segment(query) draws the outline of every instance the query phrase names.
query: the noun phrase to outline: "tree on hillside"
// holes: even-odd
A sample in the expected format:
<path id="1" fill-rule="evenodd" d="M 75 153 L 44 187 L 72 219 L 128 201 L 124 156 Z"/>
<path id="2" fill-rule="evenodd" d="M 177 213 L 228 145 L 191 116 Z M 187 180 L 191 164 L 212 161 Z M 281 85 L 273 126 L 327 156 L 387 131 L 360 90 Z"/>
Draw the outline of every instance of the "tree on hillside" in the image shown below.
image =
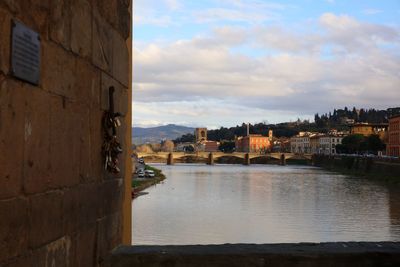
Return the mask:
<path id="1" fill-rule="evenodd" d="M 195 136 L 193 134 L 189 133 L 187 134 L 185 134 L 180 137 L 175 139 L 175 140 L 172 141 L 175 143 L 179 143 L 194 142 L 195 140 Z"/>

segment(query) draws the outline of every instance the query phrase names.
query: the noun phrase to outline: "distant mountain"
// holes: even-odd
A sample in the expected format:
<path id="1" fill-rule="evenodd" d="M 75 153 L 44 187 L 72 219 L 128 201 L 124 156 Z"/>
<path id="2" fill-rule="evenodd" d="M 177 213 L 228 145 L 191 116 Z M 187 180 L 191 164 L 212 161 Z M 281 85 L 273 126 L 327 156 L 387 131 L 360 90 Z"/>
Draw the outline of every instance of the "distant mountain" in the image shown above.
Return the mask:
<path id="1" fill-rule="evenodd" d="M 147 143 L 158 143 L 165 139 L 173 140 L 185 134 L 194 132 L 195 128 L 188 127 L 171 124 L 168 125 L 148 128 L 136 127 L 132 127 L 132 142 L 137 145 Z"/>

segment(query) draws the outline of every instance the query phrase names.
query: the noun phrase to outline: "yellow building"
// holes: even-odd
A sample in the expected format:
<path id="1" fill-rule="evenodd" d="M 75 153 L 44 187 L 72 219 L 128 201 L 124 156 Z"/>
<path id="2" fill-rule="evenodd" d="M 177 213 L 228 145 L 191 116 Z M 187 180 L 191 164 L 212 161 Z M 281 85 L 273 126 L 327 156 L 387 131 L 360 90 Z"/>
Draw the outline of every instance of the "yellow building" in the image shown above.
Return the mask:
<path id="1" fill-rule="evenodd" d="M 388 124 L 384 123 L 375 124 L 365 123 L 358 123 L 351 126 L 351 134 L 360 134 L 366 136 L 373 135 L 379 135 L 380 139 L 382 140 L 386 140 L 387 136 Z"/>

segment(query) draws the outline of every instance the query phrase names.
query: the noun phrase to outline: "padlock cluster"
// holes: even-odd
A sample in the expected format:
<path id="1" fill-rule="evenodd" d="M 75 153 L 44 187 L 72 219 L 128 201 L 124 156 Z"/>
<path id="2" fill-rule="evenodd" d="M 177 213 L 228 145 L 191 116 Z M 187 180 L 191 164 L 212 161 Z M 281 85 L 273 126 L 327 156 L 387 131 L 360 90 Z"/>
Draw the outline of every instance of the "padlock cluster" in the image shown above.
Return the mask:
<path id="1" fill-rule="evenodd" d="M 105 112 L 103 120 L 104 138 L 104 142 L 102 148 L 103 155 L 105 162 L 104 169 L 112 173 L 119 173 L 120 169 L 118 166 L 118 155 L 123 152 L 120 144 L 117 139 L 116 132 L 117 127 L 121 126 L 121 123 L 118 117 L 122 114 L 118 114 L 120 113 Z"/>

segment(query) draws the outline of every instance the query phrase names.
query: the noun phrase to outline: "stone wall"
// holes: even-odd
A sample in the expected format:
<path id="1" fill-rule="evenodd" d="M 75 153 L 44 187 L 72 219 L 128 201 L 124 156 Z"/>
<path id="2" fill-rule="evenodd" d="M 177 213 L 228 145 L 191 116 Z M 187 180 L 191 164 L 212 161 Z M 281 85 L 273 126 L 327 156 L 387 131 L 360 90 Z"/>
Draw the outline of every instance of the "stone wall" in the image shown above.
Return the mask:
<path id="1" fill-rule="evenodd" d="M 359 175 L 380 179 L 392 178 L 399 181 L 400 173 L 400 161 L 397 159 L 391 159 L 364 157 L 340 156 L 313 155 L 313 162 L 315 166 L 322 167 L 331 170 L 344 172 L 348 174 Z"/>
<path id="2" fill-rule="evenodd" d="M 111 249 L 122 243 L 130 244 L 130 180 L 131 168 L 129 152 L 131 135 L 131 38 L 131 0 L 0 0 L 0 198 L 0 266 L 102 266 L 105 258 Z M 40 34 L 41 42 L 41 72 L 39 85 L 35 86 L 12 77 L 10 70 L 11 24 L 13 19 L 17 20 Z M 121 173 L 117 175 L 105 173 L 101 150 L 103 139 L 101 124 L 103 113 L 108 107 L 108 89 L 111 85 L 115 87 L 115 111 L 123 113 L 122 126 L 116 130 L 125 152 L 119 156 Z"/>
<path id="3" fill-rule="evenodd" d="M 314 243 L 284 244 L 235 244 L 213 245 L 169 246 L 144 246 L 120 247 L 113 252 L 110 262 L 112 267 L 148 266 L 189 267 L 200 267 L 204 266 L 211 267 L 223 266 L 236 267 L 248 266 L 261 267 L 270 267 L 277 266 L 281 267 L 292 266 L 303 267 L 338 266 L 344 267 L 367 266 L 400 266 L 400 244 L 392 242 L 340 242 L 338 243 Z"/>

